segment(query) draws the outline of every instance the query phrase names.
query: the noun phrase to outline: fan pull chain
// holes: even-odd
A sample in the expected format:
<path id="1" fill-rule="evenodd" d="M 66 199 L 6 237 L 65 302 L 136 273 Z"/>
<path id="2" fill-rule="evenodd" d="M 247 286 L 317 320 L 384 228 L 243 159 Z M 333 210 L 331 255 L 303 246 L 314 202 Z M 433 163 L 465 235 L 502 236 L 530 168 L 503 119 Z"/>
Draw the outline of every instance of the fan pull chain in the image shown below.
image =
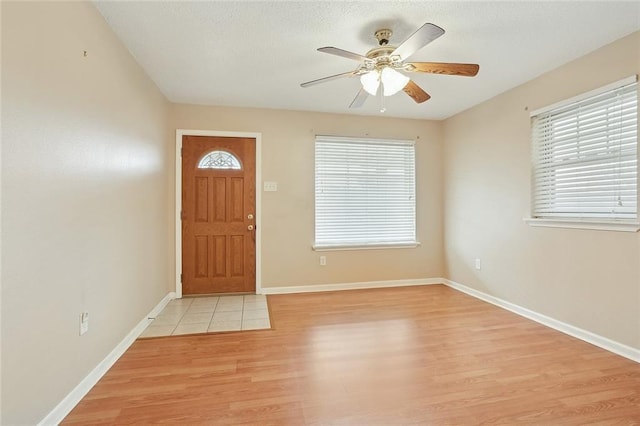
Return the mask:
<path id="1" fill-rule="evenodd" d="M 383 89 L 381 86 L 379 90 L 380 104 L 380 113 L 384 113 L 386 111 L 385 102 L 383 93 Z"/>

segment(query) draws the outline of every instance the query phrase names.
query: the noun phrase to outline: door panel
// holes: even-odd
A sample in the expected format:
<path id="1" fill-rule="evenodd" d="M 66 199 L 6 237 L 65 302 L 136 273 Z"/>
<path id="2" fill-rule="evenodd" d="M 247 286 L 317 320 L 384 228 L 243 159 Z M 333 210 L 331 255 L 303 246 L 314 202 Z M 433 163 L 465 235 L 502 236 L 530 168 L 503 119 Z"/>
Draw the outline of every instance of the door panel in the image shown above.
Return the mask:
<path id="1" fill-rule="evenodd" d="M 207 177 L 196 177 L 196 188 L 195 217 L 195 222 L 207 222 L 209 215 L 208 211 L 209 209 L 209 193 L 208 189 L 209 183 Z"/>
<path id="2" fill-rule="evenodd" d="M 184 136 L 182 156 L 182 257 L 183 295 L 246 292 L 255 292 L 255 139 L 199 136 Z M 208 154 L 215 151 L 220 151 L 223 159 L 230 154 L 240 162 L 240 169 L 228 168 L 238 164 L 234 162 L 214 161 L 206 162 L 208 166 L 215 164 L 213 168 L 198 168 L 199 161 Z"/>
<path id="3" fill-rule="evenodd" d="M 226 277 L 226 236 L 213 236 L 212 238 L 213 254 L 212 258 L 213 258 L 212 264 L 214 268 L 213 275 L 215 277 Z"/>
<path id="4" fill-rule="evenodd" d="M 241 236 L 231 236 L 231 275 L 235 277 L 244 275 L 244 238 Z"/>
<path id="5" fill-rule="evenodd" d="M 196 266 L 195 271 L 195 277 L 200 278 L 206 278 L 209 274 L 208 270 L 209 260 L 208 237 L 205 235 L 195 236 L 195 243 L 196 247 L 195 252 L 195 262 Z"/>
<path id="6" fill-rule="evenodd" d="M 211 219 L 216 222 L 226 222 L 226 178 L 214 178 L 213 197 L 213 211 L 215 212 L 214 217 Z"/>
<path id="7" fill-rule="evenodd" d="M 231 181 L 230 208 L 231 222 L 244 222 L 244 195 L 243 191 L 244 185 L 244 179 L 232 178 Z"/>

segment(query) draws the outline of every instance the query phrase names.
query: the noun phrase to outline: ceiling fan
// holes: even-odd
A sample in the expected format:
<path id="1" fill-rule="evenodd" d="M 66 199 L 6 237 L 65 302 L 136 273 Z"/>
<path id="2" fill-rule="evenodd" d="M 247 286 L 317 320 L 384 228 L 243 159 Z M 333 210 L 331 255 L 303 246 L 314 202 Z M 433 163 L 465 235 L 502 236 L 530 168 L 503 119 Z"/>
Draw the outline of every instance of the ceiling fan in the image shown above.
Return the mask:
<path id="1" fill-rule="evenodd" d="M 475 64 L 424 62 L 404 62 L 412 55 L 426 45 L 444 34 L 444 29 L 430 23 L 426 23 L 397 47 L 388 44 L 393 32 L 389 29 L 380 29 L 374 33 L 379 45 L 363 55 L 358 54 L 334 47 L 320 47 L 318 51 L 343 57 L 361 62 L 355 70 L 302 83 L 301 87 L 307 87 L 345 77 L 360 76 L 362 87 L 350 105 L 350 109 L 362 106 L 370 94 L 375 96 L 382 84 L 381 95 L 390 96 L 402 90 L 418 104 L 426 101 L 431 97 L 426 92 L 402 72 L 418 72 L 472 77 L 478 73 L 479 65 Z"/>

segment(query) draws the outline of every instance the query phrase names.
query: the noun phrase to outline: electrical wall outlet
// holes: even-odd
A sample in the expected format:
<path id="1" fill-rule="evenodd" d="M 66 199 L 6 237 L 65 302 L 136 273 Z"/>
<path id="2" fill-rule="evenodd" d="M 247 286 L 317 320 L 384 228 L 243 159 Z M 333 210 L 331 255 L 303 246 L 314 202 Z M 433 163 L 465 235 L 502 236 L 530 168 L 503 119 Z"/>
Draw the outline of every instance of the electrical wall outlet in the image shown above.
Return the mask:
<path id="1" fill-rule="evenodd" d="M 322 266 L 326 266 L 326 256 L 320 256 L 320 265 Z"/>
<path id="2" fill-rule="evenodd" d="M 85 334 L 88 330 L 89 326 L 89 313 L 87 312 L 82 312 L 80 315 L 80 330 L 79 334 L 81 335 Z"/>

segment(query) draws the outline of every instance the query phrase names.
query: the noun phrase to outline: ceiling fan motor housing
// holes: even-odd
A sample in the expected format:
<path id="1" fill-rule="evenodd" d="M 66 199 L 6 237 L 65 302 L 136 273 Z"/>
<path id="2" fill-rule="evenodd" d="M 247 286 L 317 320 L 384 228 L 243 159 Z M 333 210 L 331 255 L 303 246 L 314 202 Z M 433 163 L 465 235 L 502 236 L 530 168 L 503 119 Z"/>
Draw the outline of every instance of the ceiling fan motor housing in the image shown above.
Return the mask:
<path id="1" fill-rule="evenodd" d="M 396 47 L 388 44 L 393 32 L 389 29 L 379 29 L 374 34 L 379 44 L 379 46 L 372 49 L 366 53 L 366 57 L 372 61 L 366 62 L 360 68 L 365 71 L 370 71 L 374 69 L 380 70 L 385 67 L 390 66 L 394 68 L 400 68 L 401 64 L 400 57 L 396 56 L 391 56 L 392 52 L 396 49 Z"/>

